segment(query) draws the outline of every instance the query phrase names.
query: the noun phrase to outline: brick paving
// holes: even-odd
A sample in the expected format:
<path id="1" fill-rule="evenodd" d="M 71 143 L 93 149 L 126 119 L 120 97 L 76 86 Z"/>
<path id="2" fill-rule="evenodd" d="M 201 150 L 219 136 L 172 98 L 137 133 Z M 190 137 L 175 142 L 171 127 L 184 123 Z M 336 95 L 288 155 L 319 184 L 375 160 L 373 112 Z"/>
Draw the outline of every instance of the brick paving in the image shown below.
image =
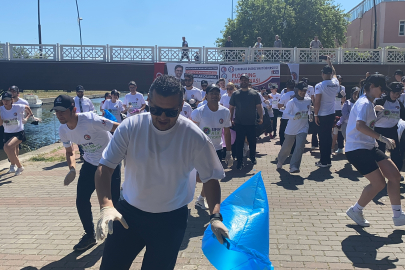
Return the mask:
<path id="1" fill-rule="evenodd" d="M 364 229 L 354 225 L 345 215 L 346 209 L 356 201 L 367 180 L 359 175 L 347 162 L 343 154 L 334 156 L 333 165 L 330 169 L 314 167 L 314 163 L 319 156 L 319 151 L 310 152 L 308 147 L 303 158 L 300 174 L 289 175 L 288 165 L 284 165 L 285 170 L 277 171 L 275 161 L 280 147 L 277 139 L 270 142 L 267 138 L 258 141 L 258 163 L 255 167 L 247 166 L 243 171 L 227 170 L 227 176 L 221 182 L 223 200 L 257 171 L 262 171 L 267 191 L 270 209 L 270 260 L 277 269 L 405 269 L 405 246 L 401 237 L 405 234 L 405 227 L 394 228 L 391 217 L 392 213 L 386 191 L 382 191 L 376 199 L 368 205 L 365 211 L 366 218 L 370 221 L 371 227 Z M 7 168 L 0 169 L 0 270 L 7 269 L 35 270 L 40 269 L 99 269 L 103 248 L 103 242 L 84 253 L 73 252 L 72 248 L 79 240 L 83 231 L 75 206 L 76 182 L 67 187 L 63 186 L 63 180 L 67 170 L 65 163 L 25 162 L 24 174 L 15 178 L 6 174 Z M 208 212 L 195 208 L 193 202 L 189 205 L 190 213 L 187 230 L 179 253 L 176 269 L 215 269 L 204 256 L 201 250 L 201 242 L 205 227 L 209 220 Z M 92 198 L 94 219 L 98 218 L 98 205 L 95 194 Z M 142 253 L 135 261 L 131 269 L 141 269 Z M 401 183 L 401 189 L 405 192 L 405 185 Z"/>

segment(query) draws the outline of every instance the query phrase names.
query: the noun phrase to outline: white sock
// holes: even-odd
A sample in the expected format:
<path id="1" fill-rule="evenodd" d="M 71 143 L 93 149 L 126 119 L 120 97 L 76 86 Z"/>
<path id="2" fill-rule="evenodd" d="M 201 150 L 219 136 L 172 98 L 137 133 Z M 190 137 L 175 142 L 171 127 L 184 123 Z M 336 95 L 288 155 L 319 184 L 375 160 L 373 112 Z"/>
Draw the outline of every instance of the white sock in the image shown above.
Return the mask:
<path id="1" fill-rule="evenodd" d="M 392 205 L 393 214 L 395 218 L 399 217 L 401 215 L 402 211 L 402 209 L 401 205 Z"/>
<path id="2" fill-rule="evenodd" d="M 357 201 L 353 208 L 354 213 L 355 212 L 359 212 L 363 210 L 365 208 L 363 207 L 358 204 L 358 203 Z"/>

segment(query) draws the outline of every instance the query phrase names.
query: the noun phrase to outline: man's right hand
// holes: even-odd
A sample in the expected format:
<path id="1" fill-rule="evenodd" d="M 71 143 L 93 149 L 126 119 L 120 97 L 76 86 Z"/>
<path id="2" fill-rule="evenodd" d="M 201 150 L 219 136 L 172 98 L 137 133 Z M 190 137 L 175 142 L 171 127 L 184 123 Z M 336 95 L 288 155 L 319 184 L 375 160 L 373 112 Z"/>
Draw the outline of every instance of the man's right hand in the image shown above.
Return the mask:
<path id="1" fill-rule="evenodd" d="M 320 126 L 320 121 L 319 116 L 315 116 L 315 121 L 316 125 Z"/>
<path id="2" fill-rule="evenodd" d="M 73 182 L 76 176 L 76 172 L 75 168 L 72 168 L 66 176 L 64 180 L 64 185 L 67 186 L 72 182 Z"/>
<path id="3" fill-rule="evenodd" d="M 113 207 L 107 206 L 108 207 L 103 207 L 100 212 L 100 216 L 97 224 L 96 233 L 96 239 L 98 240 L 102 240 L 106 237 L 107 233 L 107 225 L 108 227 L 108 232 L 109 234 L 113 234 L 113 222 L 116 220 L 120 221 L 122 225 L 125 229 L 128 229 L 129 227 L 125 220 L 119 212 Z"/>

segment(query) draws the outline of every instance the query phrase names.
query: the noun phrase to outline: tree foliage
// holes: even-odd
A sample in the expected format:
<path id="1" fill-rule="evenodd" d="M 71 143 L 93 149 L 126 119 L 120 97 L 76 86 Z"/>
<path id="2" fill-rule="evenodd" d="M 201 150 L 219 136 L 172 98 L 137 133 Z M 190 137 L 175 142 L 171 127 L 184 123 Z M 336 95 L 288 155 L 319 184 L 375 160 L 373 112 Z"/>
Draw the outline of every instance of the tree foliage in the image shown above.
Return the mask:
<path id="1" fill-rule="evenodd" d="M 340 7 L 330 0 L 239 0 L 237 6 L 235 20 L 228 19 L 224 30 L 222 31 L 223 37 L 217 39 L 216 44 L 220 47 L 225 45 L 227 36 L 231 36 L 233 41 L 234 47 L 246 47 L 253 46 L 258 36 L 260 36 L 265 47 L 273 47 L 274 40 L 275 35 L 278 34 L 283 43 L 283 47 L 296 47 L 307 48 L 315 35 L 318 35 L 324 47 L 329 48 L 341 45 L 346 42 L 345 36 L 348 16 Z"/>

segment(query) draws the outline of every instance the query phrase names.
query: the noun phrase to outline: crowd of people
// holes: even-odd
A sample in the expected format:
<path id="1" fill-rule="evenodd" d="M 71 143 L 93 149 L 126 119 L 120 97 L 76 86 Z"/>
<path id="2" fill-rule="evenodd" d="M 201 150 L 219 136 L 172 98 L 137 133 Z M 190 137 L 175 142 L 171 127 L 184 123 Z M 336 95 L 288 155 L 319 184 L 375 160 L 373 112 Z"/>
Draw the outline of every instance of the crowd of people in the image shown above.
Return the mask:
<path id="1" fill-rule="evenodd" d="M 220 212 L 221 192 L 219 182 L 225 175 L 224 167 L 242 170 L 248 161 L 253 167 L 256 163 L 256 145 L 258 137 L 263 135 L 273 140 L 279 137 L 281 148 L 277 156 L 277 171 L 289 162 L 289 172 L 298 174 L 308 134 L 312 134 L 311 151 L 319 147 L 321 159 L 314 165 L 324 169 L 332 166 L 332 155 L 345 154 L 348 161 L 371 183 L 366 186 L 357 202 L 347 210 L 347 215 L 360 226 L 369 226 L 369 222 L 364 218 L 363 209 L 386 185 L 392 207 L 394 226 L 405 226 L 405 216 L 401 206 L 400 186 L 405 140 L 401 138 L 405 127 L 404 87 L 405 79 L 401 70 L 395 71 L 395 81 L 388 84 L 383 74 L 370 74 L 349 92 L 342 86 L 343 78 L 338 76 L 328 56 L 327 65 L 322 68 L 322 81 L 314 86 L 310 86 L 308 78 L 303 78 L 298 82 L 289 79 L 280 94 L 277 88 L 253 90 L 247 74 L 241 74 L 239 86 L 220 78 L 215 85 L 201 80 L 201 89 L 195 87 L 193 74 L 185 73 L 183 81 L 173 76 L 162 75 L 152 83 L 147 100 L 138 92 L 136 82 L 129 81 L 129 92 L 121 102 L 119 90 L 113 90 L 105 94 L 105 99 L 100 105 L 101 116 L 95 113 L 93 102 L 84 96 L 85 88 L 80 85 L 76 87 L 76 97 L 61 95 L 56 98 L 52 109 L 60 123 L 59 135 L 66 152 L 68 171 L 63 184 L 70 185 L 77 176 L 74 143 L 78 145 L 82 162 L 77 184 L 76 206 L 85 233 L 73 250 L 84 251 L 106 237 L 101 269 L 128 269 L 139 252 L 146 246 L 143 264 L 144 269 L 173 269 L 187 225 L 188 212 L 187 206 L 193 199 L 197 183 L 203 183 L 195 205 L 210 212 L 210 222 L 212 230 L 221 244 L 229 235 Z M 18 87 L 13 86 L 2 94 L 2 105 L 0 109 L 0 123 L 4 128 L 4 149 L 11 163 L 9 173 L 21 174 L 24 168 L 18 159 L 18 145 L 25 140 L 24 123 L 33 115 L 27 103 L 19 97 Z M 93 223 L 90 199 L 93 191 L 97 192 L 101 210 L 96 228 Z M 124 160 L 125 180 L 121 186 L 121 164 Z M 391 160 L 385 153 L 390 150 Z"/>

